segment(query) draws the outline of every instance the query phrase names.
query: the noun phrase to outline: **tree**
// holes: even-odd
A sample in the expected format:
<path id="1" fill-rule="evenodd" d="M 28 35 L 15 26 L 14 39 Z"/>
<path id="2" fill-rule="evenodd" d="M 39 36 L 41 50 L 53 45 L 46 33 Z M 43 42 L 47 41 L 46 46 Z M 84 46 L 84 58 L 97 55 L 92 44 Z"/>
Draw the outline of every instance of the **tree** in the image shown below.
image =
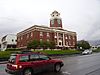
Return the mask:
<path id="1" fill-rule="evenodd" d="M 91 47 L 89 43 L 87 42 L 89 41 L 82 40 L 80 41 L 78 41 L 77 46 L 80 50 L 80 48 L 85 49 L 89 49 Z"/>
<path id="2" fill-rule="evenodd" d="M 38 40 L 34 40 L 30 42 L 29 42 L 27 46 L 27 48 L 32 49 L 36 50 L 35 49 L 39 46 L 39 41 Z"/>
<path id="3" fill-rule="evenodd" d="M 28 49 L 32 49 L 33 43 L 32 45 L 32 41 L 28 43 L 27 46 Z"/>
<path id="4" fill-rule="evenodd" d="M 50 41 L 50 48 L 51 50 L 55 48 L 55 42 L 54 41 Z"/>
<path id="5" fill-rule="evenodd" d="M 41 49 L 42 47 L 44 51 L 48 46 L 48 42 L 46 41 L 40 41 L 39 46 L 40 44 Z"/>

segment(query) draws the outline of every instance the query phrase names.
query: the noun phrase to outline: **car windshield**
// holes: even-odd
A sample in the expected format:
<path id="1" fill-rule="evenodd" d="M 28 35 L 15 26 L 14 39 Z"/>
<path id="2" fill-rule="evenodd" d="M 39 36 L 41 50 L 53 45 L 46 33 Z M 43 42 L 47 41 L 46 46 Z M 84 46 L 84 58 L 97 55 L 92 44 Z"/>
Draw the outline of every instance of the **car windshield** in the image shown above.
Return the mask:
<path id="1" fill-rule="evenodd" d="M 11 63 L 15 63 L 16 55 L 11 55 L 13 56 L 10 56 L 9 62 Z"/>

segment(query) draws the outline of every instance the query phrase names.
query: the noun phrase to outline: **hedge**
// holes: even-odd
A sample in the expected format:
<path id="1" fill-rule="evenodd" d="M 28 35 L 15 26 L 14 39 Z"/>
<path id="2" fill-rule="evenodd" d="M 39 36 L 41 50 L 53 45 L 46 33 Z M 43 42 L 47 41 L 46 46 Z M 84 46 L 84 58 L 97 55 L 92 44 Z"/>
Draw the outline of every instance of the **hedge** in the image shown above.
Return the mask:
<path id="1" fill-rule="evenodd" d="M 22 49 L 16 48 L 8 48 L 4 51 L 20 51 Z"/>
<path id="2" fill-rule="evenodd" d="M 48 55 L 64 55 L 62 54 L 66 55 L 79 54 L 81 52 L 77 50 L 46 50 L 42 51 L 44 50 L 40 51 L 37 50 L 32 52 L 40 52 L 44 53 Z M 16 52 L 14 51 L 0 51 L 0 58 L 4 58 L 5 59 L 10 57 L 10 54 Z"/>
<path id="3" fill-rule="evenodd" d="M 99 48 L 95 50 L 92 51 L 95 52 L 100 52 L 100 48 Z"/>
<path id="4" fill-rule="evenodd" d="M 58 55 L 56 54 L 61 55 L 61 54 L 64 55 L 62 54 L 69 55 L 76 54 L 80 54 L 82 52 L 78 50 L 44 50 L 42 51 L 34 51 L 36 52 L 40 52 L 44 53 L 48 55 L 53 55 L 51 54 L 55 55 L 53 54 Z"/>
<path id="5" fill-rule="evenodd" d="M 12 52 L 10 51 L 0 51 L 0 58 L 9 58 L 9 57 Z"/>

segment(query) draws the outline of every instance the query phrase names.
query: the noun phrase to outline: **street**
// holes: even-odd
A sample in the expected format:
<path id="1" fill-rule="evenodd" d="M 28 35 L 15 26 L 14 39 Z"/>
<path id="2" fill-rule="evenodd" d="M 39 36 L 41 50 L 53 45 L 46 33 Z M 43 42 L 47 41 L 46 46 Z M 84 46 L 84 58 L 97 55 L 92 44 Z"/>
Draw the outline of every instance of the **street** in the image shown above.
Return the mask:
<path id="1" fill-rule="evenodd" d="M 61 59 L 64 61 L 64 65 L 60 73 L 48 72 L 44 72 L 36 75 L 100 75 L 100 53 L 97 53 L 95 54 L 88 55 L 76 56 L 69 57 L 65 56 L 58 58 Z M 10 75 L 6 73 L 4 69 L 5 69 L 6 64 L 0 64 L 0 75 Z"/>

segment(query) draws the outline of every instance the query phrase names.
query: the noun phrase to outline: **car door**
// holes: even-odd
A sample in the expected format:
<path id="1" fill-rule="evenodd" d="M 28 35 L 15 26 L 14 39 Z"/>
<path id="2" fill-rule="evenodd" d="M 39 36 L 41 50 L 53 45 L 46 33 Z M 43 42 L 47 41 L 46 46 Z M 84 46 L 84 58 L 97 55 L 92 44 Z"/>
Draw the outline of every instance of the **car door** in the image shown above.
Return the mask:
<path id="1" fill-rule="evenodd" d="M 41 61 L 38 54 L 31 54 L 30 56 L 30 60 L 32 67 L 34 71 L 34 72 L 38 73 L 36 72 L 41 72 L 43 69 L 43 63 L 44 65 L 43 61 Z"/>
<path id="2" fill-rule="evenodd" d="M 40 57 L 40 61 L 41 61 L 43 66 L 43 70 L 48 70 L 52 68 L 53 67 L 52 60 L 47 56 L 40 54 L 39 57 Z"/>

